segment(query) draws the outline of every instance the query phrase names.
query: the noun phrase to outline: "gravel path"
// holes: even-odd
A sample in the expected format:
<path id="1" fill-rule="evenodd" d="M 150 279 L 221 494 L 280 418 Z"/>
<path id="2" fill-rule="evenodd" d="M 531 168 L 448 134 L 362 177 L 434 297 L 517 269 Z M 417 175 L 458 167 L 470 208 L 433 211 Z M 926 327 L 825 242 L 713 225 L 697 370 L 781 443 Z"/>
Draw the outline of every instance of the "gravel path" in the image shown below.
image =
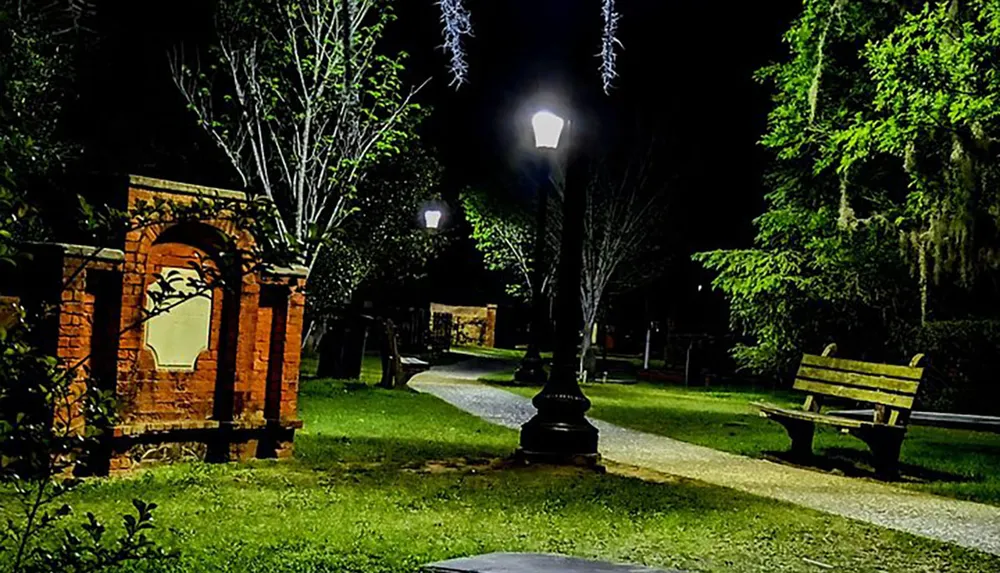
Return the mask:
<path id="1" fill-rule="evenodd" d="M 817 472 L 727 453 L 661 436 L 635 431 L 597 420 L 591 420 L 600 431 L 601 456 L 609 460 L 702 481 L 792 503 L 869 523 L 1000 555 L 1000 507 L 937 497 L 871 481 Z M 473 380 L 496 365 L 477 360 L 442 367 L 416 376 L 409 385 L 418 391 L 434 395 L 466 411 L 493 423 L 516 429 L 536 412 L 529 400 L 498 388 L 478 383 Z"/>

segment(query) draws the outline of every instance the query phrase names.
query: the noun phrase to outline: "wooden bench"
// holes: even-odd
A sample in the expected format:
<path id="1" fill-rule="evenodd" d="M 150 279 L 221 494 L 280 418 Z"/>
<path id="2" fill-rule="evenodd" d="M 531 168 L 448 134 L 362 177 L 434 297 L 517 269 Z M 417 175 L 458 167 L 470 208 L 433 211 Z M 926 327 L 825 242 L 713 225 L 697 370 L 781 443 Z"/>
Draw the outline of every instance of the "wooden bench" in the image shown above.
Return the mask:
<path id="1" fill-rule="evenodd" d="M 411 378 L 417 374 L 425 371 L 430 368 L 430 363 L 415 357 L 405 356 L 400 356 L 400 380 L 397 385 L 406 385 Z"/>
<path id="2" fill-rule="evenodd" d="M 381 350 L 382 370 L 381 386 L 389 389 L 405 387 L 413 376 L 430 368 L 430 363 L 415 357 L 402 356 L 399 351 L 399 346 L 394 324 L 388 318 L 382 321 L 385 330 L 385 334 Z"/>
<path id="3" fill-rule="evenodd" d="M 801 409 L 788 409 L 766 403 L 752 403 L 760 411 L 760 415 L 780 423 L 785 427 L 791 439 L 791 453 L 796 456 L 811 457 L 815 424 L 833 426 L 864 441 L 872 451 L 875 469 L 880 476 L 895 477 L 898 472 L 898 459 L 908 420 L 924 369 L 918 365 L 923 358 L 922 354 L 915 355 L 908 366 L 890 365 L 843 359 L 832 357 L 837 347 L 831 343 L 820 356 L 807 354 L 803 356 L 793 387 L 808 393 Z M 821 413 L 822 402 L 829 397 L 874 404 L 873 416 L 869 421 Z"/>

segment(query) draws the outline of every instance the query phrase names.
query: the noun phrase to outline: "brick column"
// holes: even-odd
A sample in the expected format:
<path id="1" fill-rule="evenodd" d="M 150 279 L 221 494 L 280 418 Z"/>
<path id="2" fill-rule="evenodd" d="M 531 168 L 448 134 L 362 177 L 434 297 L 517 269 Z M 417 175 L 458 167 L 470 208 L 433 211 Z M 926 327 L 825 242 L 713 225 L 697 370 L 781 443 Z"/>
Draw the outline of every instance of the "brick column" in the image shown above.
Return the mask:
<path id="1" fill-rule="evenodd" d="M 492 348 L 495 346 L 495 330 L 496 324 L 497 304 L 489 304 L 486 308 L 486 324 L 485 347 Z"/>
<path id="2" fill-rule="evenodd" d="M 298 419 L 297 410 L 297 401 L 301 360 L 301 344 L 303 332 L 303 321 L 305 305 L 305 296 L 302 290 L 304 283 L 304 279 L 291 279 L 290 286 L 289 301 L 287 315 L 284 351 L 284 363 L 283 370 L 284 376 L 282 392 L 281 421 L 293 421 Z"/>
<path id="3" fill-rule="evenodd" d="M 257 342 L 257 327 L 260 299 L 260 287 L 254 275 L 243 275 L 240 296 L 240 305 L 238 321 L 233 327 L 237 329 L 236 346 L 236 367 L 234 385 L 233 419 L 243 421 L 263 421 L 265 386 L 255 372 L 255 353 Z"/>
<path id="4" fill-rule="evenodd" d="M 77 245 L 54 244 L 50 245 L 62 252 L 59 258 L 62 272 L 58 276 L 63 281 L 57 308 L 56 356 L 64 367 L 71 370 L 66 374 L 70 381 L 66 403 L 55 411 L 56 423 L 68 424 L 70 431 L 82 432 L 86 424 L 80 399 L 87 392 L 88 372 L 91 368 L 92 342 L 94 337 L 95 311 L 95 292 L 88 292 L 88 281 L 95 282 L 90 275 L 102 271 L 112 271 L 120 264 L 123 255 L 121 251 Z M 108 333 L 98 333 L 100 337 Z"/>

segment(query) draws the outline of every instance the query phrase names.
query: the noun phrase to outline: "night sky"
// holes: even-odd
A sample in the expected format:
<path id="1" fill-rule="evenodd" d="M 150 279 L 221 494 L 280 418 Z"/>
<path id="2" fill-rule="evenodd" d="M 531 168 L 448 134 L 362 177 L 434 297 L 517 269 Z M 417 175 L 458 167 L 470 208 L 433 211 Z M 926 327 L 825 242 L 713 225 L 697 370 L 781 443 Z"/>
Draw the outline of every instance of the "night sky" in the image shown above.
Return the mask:
<path id="1" fill-rule="evenodd" d="M 526 129 L 526 110 L 538 93 L 555 94 L 589 146 L 613 149 L 626 143 L 637 125 L 651 132 L 670 150 L 656 159 L 661 171 L 669 174 L 673 215 L 666 222 L 678 263 L 662 287 L 688 291 L 706 278 L 686 262 L 692 252 L 709 248 L 748 245 L 752 237 L 751 219 L 763 210 L 761 180 L 769 158 L 755 143 L 763 133 L 769 89 L 752 81 L 752 71 L 785 55 L 780 38 L 801 4 L 792 0 L 761 2 L 682 2 L 666 0 L 621 0 L 619 78 L 610 97 L 602 94 L 598 72 L 601 22 L 598 0 L 469 0 L 476 36 L 467 42 L 471 82 L 456 91 L 449 83 L 446 54 L 442 53 L 438 7 L 430 0 L 398 0 L 399 19 L 389 31 L 385 42 L 412 54 L 406 76 L 413 83 L 433 78 L 418 99 L 434 111 L 422 129 L 423 144 L 435 150 L 447 171 L 441 194 L 453 203 L 460 189 L 509 175 L 523 159 L 518 130 Z M 80 122 L 89 144 L 88 167 L 99 172 L 130 172 L 202 184 L 228 186 L 236 183 L 215 149 L 194 125 L 169 77 L 166 52 L 181 43 L 192 51 L 212 40 L 212 3 L 204 0 L 111 0 L 102 2 L 96 27 L 99 57 L 83 73 Z M 421 290 L 434 292 L 444 303 L 482 303 L 502 299 L 502 284 L 486 271 L 469 241 L 457 241 L 453 249 L 433 265 Z"/>

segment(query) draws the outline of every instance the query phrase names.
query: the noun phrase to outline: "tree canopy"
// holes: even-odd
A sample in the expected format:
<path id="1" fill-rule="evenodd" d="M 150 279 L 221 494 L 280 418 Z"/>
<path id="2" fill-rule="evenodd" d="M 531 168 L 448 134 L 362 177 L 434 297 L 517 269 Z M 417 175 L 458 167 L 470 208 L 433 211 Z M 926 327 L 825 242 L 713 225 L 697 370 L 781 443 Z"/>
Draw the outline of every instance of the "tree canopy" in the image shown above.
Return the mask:
<path id="1" fill-rule="evenodd" d="M 416 90 L 405 87 L 400 76 L 406 53 L 385 54 L 380 43 L 386 26 L 395 19 L 389 0 L 361 0 L 343 3 L 308 0 L 224 0 L 219 3 L 216 24 L 218 42 L 210 52 L 210 64 L 201 68 L 180 50 L 171 57 L 173 78 L 199 124 L 233 166 L 245 186 L 274 201 L 280 213 L 281 240 L 299 247 L 310 270 L 335 231 L 358 207 L 358 187 L 371 167 L 384 158 L 399 154 L 402 144 L 413 135 L 414 122 L 408 121 L 419 108 L 411 99 Z"/>
<path id="2" fill-rule="evenodd" d="M 825 338 L 851 342 L 862 353 L 886 354 L 912 326 L 965 311 L 934 298 L 935 288 L 971 287 L 978 273 L 997 267 L 995 249 L 1000 213 L 997 191 L 998 98 L 1000 94 L 1000 5 L 989 0 L 907 1 L 862 3 L 839 0 L 805 0 L 801 14 L 784 37 L 789 47 L 789 59 L 760 70 L 757 78 L 774 84 L 773 106 L 762 142 L 777 157 L 769 179 L 768 210 L 755 221 L 758 232 L 754 249 L 705 252 L 696 257 L 719 274 L 714 284 L 731 298 L 733 327 L 748 338 L 734 350 L 743 366 L 760 372 L 781 370 L 802 350 L 816 350 Z"/>

